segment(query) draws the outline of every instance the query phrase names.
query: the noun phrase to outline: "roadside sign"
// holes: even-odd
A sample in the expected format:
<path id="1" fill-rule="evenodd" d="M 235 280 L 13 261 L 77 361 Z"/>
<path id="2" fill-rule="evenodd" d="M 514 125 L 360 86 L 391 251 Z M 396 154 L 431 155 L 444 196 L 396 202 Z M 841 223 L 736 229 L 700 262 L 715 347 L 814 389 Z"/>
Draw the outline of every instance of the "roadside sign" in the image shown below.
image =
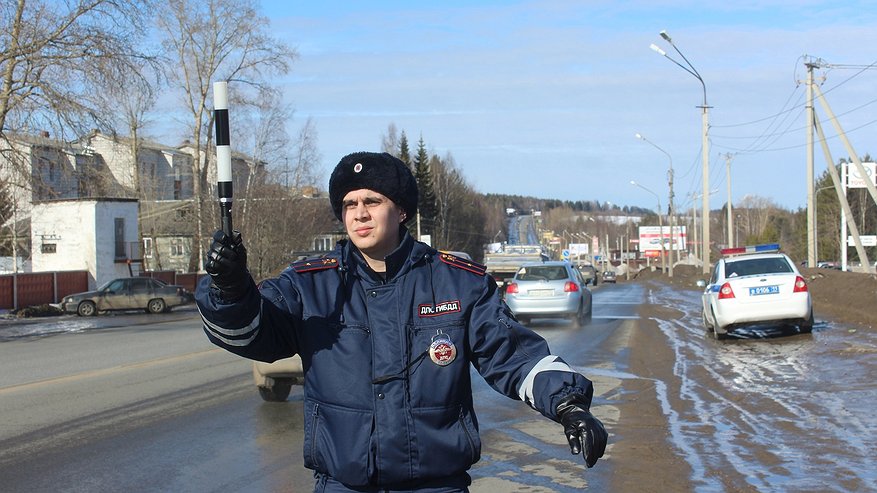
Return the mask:
<path id="1" fill-rule="evenodd" d="M 563 249 L 565 250 L 562 250 L 561 256 L 563 260 L 569 260 L 570 255 L 570 251 L 567 249 Z"/>
<path id="2" fill-rule="evenodd" d="M 863 247 L 877 246 L 877 235 L 860 235 L 860 239 Z M 848 246 L 856 246 L 852 236 L 848 236 Z"/>

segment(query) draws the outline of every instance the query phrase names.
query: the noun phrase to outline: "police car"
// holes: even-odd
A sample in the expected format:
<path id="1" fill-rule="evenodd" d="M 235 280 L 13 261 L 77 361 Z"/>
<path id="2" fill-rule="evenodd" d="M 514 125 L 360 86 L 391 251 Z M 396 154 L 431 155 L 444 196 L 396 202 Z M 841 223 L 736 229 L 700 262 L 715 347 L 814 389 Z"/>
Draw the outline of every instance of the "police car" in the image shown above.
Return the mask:
<path id="1" fill-rule="evenodd" d="M 780 244 L 766 244 L 721 250 L 723 257 L 716 262 L 711 278 L 702 295 L 702 315 L 704 326 L 718 339 L 726 336 L 737 328 L 766 322 L 780 324 L 796 324 L 801 332 L 810 332 L 814 322 L 811 299 L 806 281 L 788 256 L 779 252 Z"/>

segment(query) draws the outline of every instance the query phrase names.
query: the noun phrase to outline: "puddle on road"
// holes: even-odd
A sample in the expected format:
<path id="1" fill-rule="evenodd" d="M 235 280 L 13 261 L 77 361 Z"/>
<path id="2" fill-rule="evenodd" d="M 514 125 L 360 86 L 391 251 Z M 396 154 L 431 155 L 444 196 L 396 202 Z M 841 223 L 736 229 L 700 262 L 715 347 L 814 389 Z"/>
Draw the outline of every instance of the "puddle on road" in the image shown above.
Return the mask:
<path id="1" fill-rule="evenodd" d="M 677 388 L 667 388 L 667 383 L 655 382 L 658 398 L 670 423 L 670 438 L 694 470 L 693 481 L 704 491 L 724 491 L 728 487 L 719 471 L 734 469 L 757 491 L 848 491 L 877 490 L 877 469 L 872 465 L 877 452 L 877 420 L 872 409 L 877 399 L 877 386 L 873 382 L 877 361 L 871 354 L 877 350 L 877 337 L 873 332 L 853 330 L 822 321 L 815 326 L 813 334 L 797 334 L 787 328 L 763 327 L 744 332 L 742 338 L 717 341 L 708 336 L 701 322 L 700 293 L 663 289 L 651 292 L 649 302 L 656 305 L 672 306 L 684 313 L 680 318 L 656 321 L 675 353 L 674 375 L 679 379 Z"/>

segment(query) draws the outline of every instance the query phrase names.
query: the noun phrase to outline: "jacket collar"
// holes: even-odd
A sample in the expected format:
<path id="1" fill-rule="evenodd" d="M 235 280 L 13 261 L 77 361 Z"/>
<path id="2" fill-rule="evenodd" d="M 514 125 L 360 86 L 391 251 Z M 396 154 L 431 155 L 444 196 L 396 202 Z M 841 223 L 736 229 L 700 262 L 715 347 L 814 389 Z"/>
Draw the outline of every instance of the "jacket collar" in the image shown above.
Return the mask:
<path id="1" fill-rule="evenodd" d="M 385 258 L 386 268 L 386 283 L 390 281 L 409 270 L 415 263 L 434 250 L 426 244 L 416 241 L 404 226 L 400 226 L 400 236 L 401 240 L 399 246 Z M 381 281 L 380 277 L 370 268 L 356 247 L 349 241 L 345 241 L 343 245 L 343 255 L 347 264 L 353 266 L 356 272 L 377 282 Z"/>

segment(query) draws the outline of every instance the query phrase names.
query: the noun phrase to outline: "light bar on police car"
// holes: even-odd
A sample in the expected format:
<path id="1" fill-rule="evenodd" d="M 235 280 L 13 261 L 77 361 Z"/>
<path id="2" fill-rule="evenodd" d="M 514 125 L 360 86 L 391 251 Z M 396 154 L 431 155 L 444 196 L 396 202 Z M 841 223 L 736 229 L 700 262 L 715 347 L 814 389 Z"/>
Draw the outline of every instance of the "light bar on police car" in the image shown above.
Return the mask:
<path id="1" fill-rule="evenodd" d="M 776 242 L 771 244 L 753 245 L 749 246 L 732 248 L 726 248 L 721 250 L 721 254 L 725 256 L 760 253 L 772 253 L 780 251 L 780 245 Z"/>

